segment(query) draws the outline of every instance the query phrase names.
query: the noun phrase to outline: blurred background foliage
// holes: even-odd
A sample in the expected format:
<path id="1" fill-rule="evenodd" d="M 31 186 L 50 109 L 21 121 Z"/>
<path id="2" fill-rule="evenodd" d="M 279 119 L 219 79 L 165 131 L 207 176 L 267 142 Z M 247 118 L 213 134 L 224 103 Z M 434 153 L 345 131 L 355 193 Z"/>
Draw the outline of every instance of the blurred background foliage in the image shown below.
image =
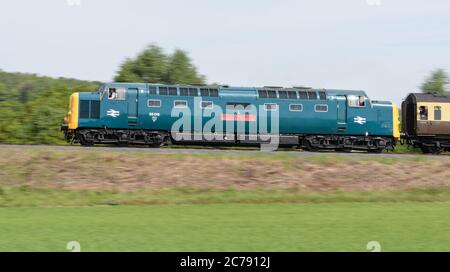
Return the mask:
<path id="1" fill-rule="evenodd" d="M 450 91 L 448 86 L 450 83 L 450 78 L 446 71 L 443 69 L 437 69 L 433 71 L 432 71 L 430 75 L 426 78 L 425 79 L 423 83 L 420 87 L 423 93 L 434 93 L 438 94 L 443 95 Z"/>
<path id="2" fill-rule="evenodd" d="M 93 82 L 64 78 L 54 78 L 38 76 L 33 74 L 15 73 L 8 73 L 0 70 L 0 143 L 63 143 L 63 138 L 59 128 L 63 118 L 67 114 L 68 106 L 68 98 L 72 92 L 83 91 L 94 91 L 98 88 L 99 82 Z"/>
<path id="3" fill-rule="evenodd" d="M 20 144 L 24 143 L 33 144 L 60 144 L 64 142 L 60 126 L 64 117 L 67 113 L 70 94 L 74 92 L 96 91 L 101 83 L 67 78 L 54 78 L 22 73 L 10 73 L 0 70 L 0 143 Z M 205 84 L 205 77 L 200 75 L 185 51 L 177 49 L 171 54 L 167 54 L 159 47 L 151 44 L 134 58 L 125 60 L 120 67 L 114 80 L 120 82 L 135 82 L 179 84 Z"/>
<path id="4" fill-rule="evenodd" d="M 193 65 L 191 60 L 185 51 L 178 49 L 172 54 L 166 54 L 163 49 L 155 45 L 150 45 L 135 57 L 126 59 L 122 64 L 114 80 L 118 82 L 138 82 L 155 83 L 178 84 L 205 84 L 205 77 L 197 72 L 197 68 Z"/>

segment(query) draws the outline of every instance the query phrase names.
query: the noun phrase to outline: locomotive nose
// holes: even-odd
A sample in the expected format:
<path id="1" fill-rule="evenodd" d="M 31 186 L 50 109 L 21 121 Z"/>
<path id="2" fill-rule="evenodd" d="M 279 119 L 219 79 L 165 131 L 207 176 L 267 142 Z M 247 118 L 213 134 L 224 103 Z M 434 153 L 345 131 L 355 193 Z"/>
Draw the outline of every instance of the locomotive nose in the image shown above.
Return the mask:
<path id="1" fill-rule="evenodd" d="M 401 135 L 400 132 L 400 126 L 401 126 L 399 109 L 395 103 L 392 103 L 393 115 L 393 137 L 398 140 L 400 140 Z"/>
<path id="2" fill-rule="evenodd" d="M 73 130 L 78 128 L 78 113 L 79 97 L 79 93 L 74 93 L 70 96 L 69 109 L 68 113 L 66 117 L 68 129 L 69 129 Z"/>

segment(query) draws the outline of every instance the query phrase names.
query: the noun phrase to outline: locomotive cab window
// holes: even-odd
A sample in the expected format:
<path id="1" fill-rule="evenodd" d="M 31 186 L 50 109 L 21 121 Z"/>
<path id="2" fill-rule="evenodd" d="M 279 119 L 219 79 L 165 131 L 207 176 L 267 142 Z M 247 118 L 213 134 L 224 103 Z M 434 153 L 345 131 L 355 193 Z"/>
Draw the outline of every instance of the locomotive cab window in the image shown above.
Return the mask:
<path id="1" fill-rule="evenodd" d="M 422 120 L 428 120 L 428 107 L 426 106 L 420 106 L 419 109 L 419 119 Z"/>
<path id="2" fill-rule="evenodd" d="M 365 96 L 361 96 L 351 95 L 347 97 L 348 101 L 348 106 L 351 107 L 365 107 L 366 105 Z"/>
<path id="3" fill-rule="evenodd" d="M 111 100 L 125 100 L 126 96 L 126 89 L 124 88 L 109 88 L 108 91 L 108 99 Z"/>
<path id="4" fill-rule="evenodd" d="M 442 110 L 440 109 L 443 109 L 439 106 L 435 106 L 434 109 L 434 120 L 438 121 L 442 120 Z"/>

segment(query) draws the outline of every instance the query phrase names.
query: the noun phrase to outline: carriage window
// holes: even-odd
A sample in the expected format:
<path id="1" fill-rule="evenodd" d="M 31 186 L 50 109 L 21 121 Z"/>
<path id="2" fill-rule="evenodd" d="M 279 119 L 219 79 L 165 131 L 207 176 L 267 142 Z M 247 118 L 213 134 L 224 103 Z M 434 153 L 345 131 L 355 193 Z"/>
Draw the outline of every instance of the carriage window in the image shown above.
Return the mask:
<path id="1" fill-rule="evenodd" d="M 161 107 L 161 100 L 150 99 L 146 102 L 148 102 L 148 107 Z"/>
<path id="2" fill-rule="evenodd" d="M 351 95 L 347 97 L 348 101 L 348 106 L 351 107 L 365 107 L 366 103 L 365 102 L 365 96 L 359 96 Z"/>
<path id="3" fill-rule="evenodd" d="M 264 109 L 267 111 L 276 111 L 278 107 L 277 106 L 279 105 L 272 103 L 267 103 L 265 104 L 264 105 Z"/>
<path id="4" fill-rule="evenodd" d="M 189 96 L 198 96 L 198 89 L 196 88 L 189 88 Z"/>
<path id="5" fill-rule="evenodd" d="M 124 88 L 109 88 L 108 95 L 108 99 L 113 100 L 125 100 L 126 96 L 126 89 Z"/>
<path id="6" fill-rule="evenodd" d="M 201 101 L 201 108 L 204 109 L 212 109 L 213 107 L 213 102 L 209 101 Z"/>
<path id="7" fill-rule="evenodd" d="M 278 94 L 279 94 L 279 98 L 282 99 L 287 99 L 288 98 L 287 91 L 279 91 Z"/>
<path id="8" fill-rule="evenodd" d="M 308 98 L 308 96 L 306 92 L 302 91 L 300 92 L 299 93 L 300 99 L 305 100 L 309 99 Z"/>
<path id="9" fill-rule="evenodd" d="M 153 95 L 157 93 L 157 91 L 156 87 L 152 86 L 150 86 L 149 89 L 149 94 L 152 94 Z"/>
<path id="10" fill-rule="evenodd" d="M 168 89 L 169 95 L 173 96 L 177 96 L 177 88 L 175 87 L 169 87 Z"/>
<path id="11" fill-rule="evenodd" d="M 292 111 L 303 111 L 303 105 L 301 104 L 290 104 L 289 106 L 289 110 Z"/>
<path id="12" fill-rule="evenodd" d="M 297 93 L 294 91 L 288 91 L 288 95 L 289 99 L 297 99 Z"/>
<path id="13" fill-rule="evenodd" d="M 175 100 L 174 103 L 174 108 L 186 108 L 187 106 L 187 101 L 183 100 Z"/>
<path id="14" fill-rule="evenodd" d="M 188 88 L 180 88 L 180 96 L 188 96 Z"/>
<path id="15" fill-rule="evenodd" d="M 434 109 L 434 120 L 438 121 L 442 120 L 442 111 L 440 106 L 435 106 Z"/>
<path id="16" fill-rule="evenodd" d="M 315 111 L 318 112 L 328 112 L 328 105 L 315 105 Z"/>
<path id="17" fill-rule="evenodd" d="M 419 116 L 420 120 L 428 120 L 428 107 L 426 106 L 420 106 L 419 111 Z"/>

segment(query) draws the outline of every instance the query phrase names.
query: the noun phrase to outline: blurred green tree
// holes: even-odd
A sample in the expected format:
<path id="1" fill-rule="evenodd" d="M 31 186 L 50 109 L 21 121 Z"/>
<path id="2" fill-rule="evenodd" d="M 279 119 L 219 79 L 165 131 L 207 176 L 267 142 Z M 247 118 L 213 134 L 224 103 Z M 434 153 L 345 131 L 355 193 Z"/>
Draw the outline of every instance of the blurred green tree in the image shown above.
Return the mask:
<path id="1" fill-rule="evenodd" d="M 170 84 L 205 84 L 205 77 L 198 74 L 197 69 L 192 63 L 186 52 L 178 49 L 170 56 L 169 55 L 166 77 L 164 81 Z"/>
<path id="2" fill-rule="evenodd" d="M 448 74 L 442 69 L 435 69 L 437 70 L 432 71 L 431 75 L 427 78 L 426 78 L 424 83 L 421 86 L 421 88 L 422 92 L 427 93 L 433 93 L 444 94 L 447 90 L 447 86 L 446 85 L 450 84 L 450 82 Z"/>
<path id="3" fill-rule="evenodd" d="M 185 52 L 181 50 L 177 50 L 171 55 L 166 55 L 162 49 L 155 45 L 151 45 L 132 59 L 126 59 L 120 67 L 114 80 L 120 82 L 136 82 L 157 83 L 178 84 L 176 83 L 193 84 L 204 84 L 205 80 L 204 76 L 198 74 L 196 67 L 192 64 L 190 59 Z"/>

